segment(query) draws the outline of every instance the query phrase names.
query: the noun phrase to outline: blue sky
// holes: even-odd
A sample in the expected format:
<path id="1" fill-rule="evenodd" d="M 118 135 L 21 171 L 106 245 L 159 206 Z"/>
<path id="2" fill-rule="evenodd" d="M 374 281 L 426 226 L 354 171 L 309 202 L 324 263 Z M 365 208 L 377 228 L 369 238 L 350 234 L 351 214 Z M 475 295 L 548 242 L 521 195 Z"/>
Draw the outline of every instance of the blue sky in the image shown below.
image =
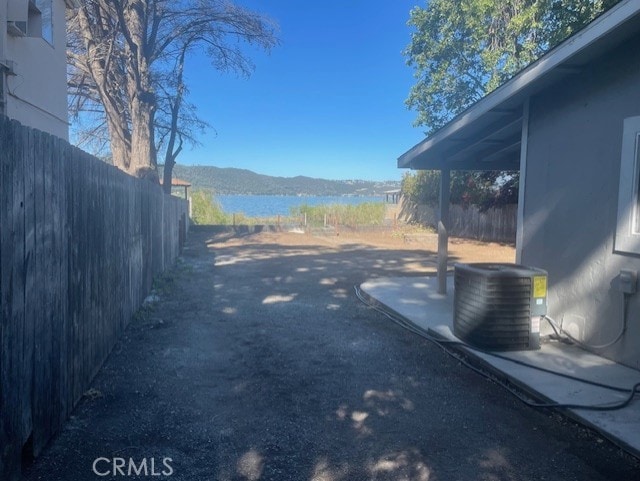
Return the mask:
<path id="1" fill-rule="evenodd" d="M 249 52 L 256 68 L 249 79 L 216 72 L 205 58 L 193 57 L 187 66 L 191 102 L 197 105 L 198 112 L 213 128 L 200 138 L 202 145 L 181 154 L 177 163 L 245 168 L 264 174 L 289 177 L 299 175 L 335 179 L 391 180 L 400 178 L 403 171 L 396 168 L 396 157 L 424 138 L 423 129 L 411 127 L 416 114 L 406 109 L 404 102 L 414 81 L 411 68 L 406 66 L 402 51 L 410 42 L 410 28 L 406 25 L 411 7 L 421 3 L 416 0 L 390 0 L 303 2 L 291 0 L 237 0 L 240 4 L 269 16 L 279 24 L 281 45 L 268 54 L 257 50 Z"/>

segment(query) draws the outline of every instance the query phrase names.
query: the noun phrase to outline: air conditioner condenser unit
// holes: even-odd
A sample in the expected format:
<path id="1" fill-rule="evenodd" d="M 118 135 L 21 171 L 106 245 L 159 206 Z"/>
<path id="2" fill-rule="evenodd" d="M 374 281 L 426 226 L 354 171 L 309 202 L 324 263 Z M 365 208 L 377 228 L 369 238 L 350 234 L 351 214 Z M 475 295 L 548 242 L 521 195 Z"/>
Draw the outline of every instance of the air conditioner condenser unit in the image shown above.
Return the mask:
<path id="1" fill-rule="evenodd" d="M 514 264 L 494 263 L 478 263 L 474 264 L 455 264 L 454 277 L 454 333 L 458 338 L 472 346 L 487 350 L 498 351 L 533 350 L 540 348 L 540 324 L 547 311 L 547 272 L 541 269 Z"/>

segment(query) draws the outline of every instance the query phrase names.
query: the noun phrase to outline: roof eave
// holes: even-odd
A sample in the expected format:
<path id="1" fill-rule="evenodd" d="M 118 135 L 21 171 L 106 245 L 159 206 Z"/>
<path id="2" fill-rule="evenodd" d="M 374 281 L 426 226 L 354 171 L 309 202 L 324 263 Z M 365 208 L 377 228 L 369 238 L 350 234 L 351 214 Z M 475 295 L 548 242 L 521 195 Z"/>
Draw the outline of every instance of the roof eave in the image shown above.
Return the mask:
<path id="1" fill-rule="evenodd" d="M 481 99 L 457 116 L 444 126 L 400 156 L 397 163 L 398 168 L 411 168 L 414 161 L 426 155 L 433 147 L 460 130 L 481 118 L 491 110 L 498 109 L 506 102 L 520 96 L 524 99 L 536 91 L 536 87 L 541 88 L 538 84 L 546 77 L 580 53 L 584 53 L 618 28 L 640 14 L 640 4 L 635 0 L 624 0 L 600 16 L 583 29 L 560 44 L 524 69 L 504 84 Z"/>

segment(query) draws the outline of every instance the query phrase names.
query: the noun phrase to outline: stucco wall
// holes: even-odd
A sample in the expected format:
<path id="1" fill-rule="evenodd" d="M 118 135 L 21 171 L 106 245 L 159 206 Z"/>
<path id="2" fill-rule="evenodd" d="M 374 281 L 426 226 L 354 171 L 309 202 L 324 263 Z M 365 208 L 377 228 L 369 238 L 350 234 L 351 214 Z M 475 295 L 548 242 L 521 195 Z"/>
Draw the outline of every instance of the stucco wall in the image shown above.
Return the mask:
<path id="1" fill-rule="evenodd" d="M 0 114 L 5 114 L 5 93 L 4 95 L 5 87 L 5 79 L 0 69 Z M 0 60 L 4 60 L 6 57 L 5 51 L 6 47 L 6 29 L 0 28 Z M 6 25 L 7 19 L 7 4 L 6 0 L 0 0 L 0 25 Z"/>
<path id="2" fill-rule="evenodd" d="M 41 38 L 5 36 L 5 47 L 4 58 L 15 62 L 15 74 L 6 77 L 6 115 L 19 121 L 23 124 L 51 133 L 68 140 L 68 126 L 65 46 L 66 42 L 65 19 L 65 5 L 63 0 L 53 0 L 53 46 Z"/>
<path id="3" fill-rule="evenodd" d="M 0 20 L 2 23 L 2 25 L 6 25 L 7 19 L 7 4 L 6 0 L 0 0 Z M 4 47 L 6 40 L 6 29 L 0 29 L 0 55 L 4 55 Z"/>
<path id="4" fill-rule="evenodd" d="M 522 263 L 543 268 L 549 271 L 549 313 L 576 337 L 593 345 L 604 344 L 618 336 L 623 320 L 623 294 L 617 289 L 617 278 L 622 268 L 640 270 L 640 258 L 612 253 L 616 225 L 623 118 L 640 115 L 640 51 L 631 47 L 640 43 L 639 37 L 594 64 L 591 68 L 573 76 L 531 99 L 524 212 L 524 236 Z M 640 294 L 629 297 L 628 328 L 623 340 L 610 348 L 595 350 L 601 354 L 640 370 Z"/>

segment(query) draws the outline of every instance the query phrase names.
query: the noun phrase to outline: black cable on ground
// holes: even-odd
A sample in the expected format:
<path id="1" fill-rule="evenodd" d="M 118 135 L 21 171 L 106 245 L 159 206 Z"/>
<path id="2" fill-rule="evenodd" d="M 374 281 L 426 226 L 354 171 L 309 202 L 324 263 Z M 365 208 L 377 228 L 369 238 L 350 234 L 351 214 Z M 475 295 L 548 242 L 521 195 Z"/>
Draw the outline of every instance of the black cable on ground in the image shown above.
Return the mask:
<path id="1" fill-rule="evenodd" d="M 562 373 L 534 365 L 489 351 L 482 350 L 468 345 L 460 341 L 440 339 L 430 334 L 424 329 L 417 326 L 370 302 L 364 298 L 358 286 L 354 286 L 355 296 L 364 304 L 382 314 L 402 327 L 418 335 L 439 347 L 447 354 L 482 376 L 498 384 L 521 401 L 530 407 L 543 408 L 581 409 L 595 411 L 607 411 L 618 410 L 628 406 L 639 391 L 640 383 L 635 383 L 631 389 L 617 387 Z M 505 382 L 476 367 L 465 358 L 447 348 L 448 345 L 455 345 L 469 349 L 520 365 L 558 376 L 598 387 L 629 394 L 624 400 L 602 405 L 585 405 L 565 403 L 540 403 L 529 400 Z"/>

